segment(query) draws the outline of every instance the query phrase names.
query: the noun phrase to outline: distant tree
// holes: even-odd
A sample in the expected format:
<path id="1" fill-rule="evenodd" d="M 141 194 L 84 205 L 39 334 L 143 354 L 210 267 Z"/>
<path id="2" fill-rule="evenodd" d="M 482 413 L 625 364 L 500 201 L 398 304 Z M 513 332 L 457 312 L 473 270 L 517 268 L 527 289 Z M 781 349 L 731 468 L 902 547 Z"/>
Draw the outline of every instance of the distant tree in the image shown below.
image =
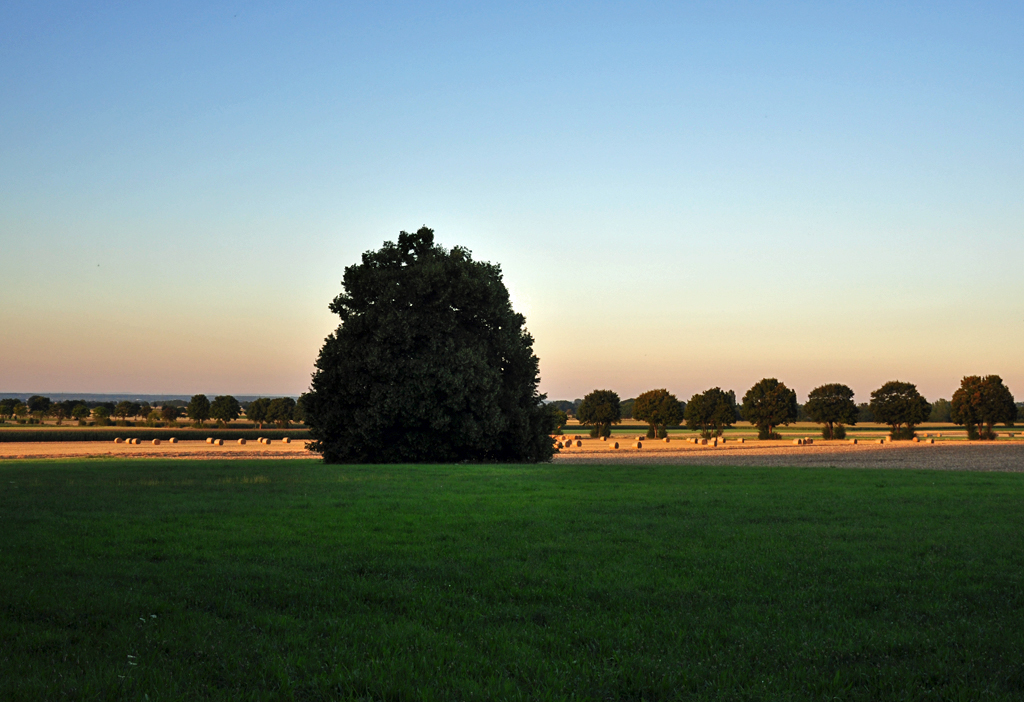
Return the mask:
<path id="1" fill-rule="evenodd" d="M 858 417 L 857 419 L 858 423 L 871 423 L 875 422 L 875 418 L 869 404 L 870 403 L 859 403 L 857 407 L 858 409 Z"/>
<path id="2" fill-rule="evenodd" d="M 295 400 L 289 397 L 282 397 L 271 400 L 267 409 L 267 421 L 273 422 L 281 428 L 287 428 L 292 420 L 296 404 Z"/>
<path id="3" fill-rule="evenodd" d="M 61 402 L 52 402 L 48 412 L 49 415 L 56 420 L 56 425 L 61 426 L 64 420 L 68 415 L 67 407 Z"/>
<path id="4" fill-rule="evenodd" d="M 27 405 L 19 401 L 15 405 L 13 409 L 14 416 L 20 419 L 22 419 L 28 415 L 29 411 Z"/>
<path id="5" fill-rule="evenodd" d="M 210 401 L 204 393 L 192 396 L 186 409 L 187 416 L 195 423 L 201 426 L 203 422 L 210 418 Z"/>
<path id="6" fill-rule="evenodd" d="M 146 425 L 151 427 L 155 427 L 159 425 L 162 419 L 162 415 L 159 411 L 154 409 L 149 412 L 146 416 L 145 421 Z"/>
<path id="7" fill-rule="evenodd" d="M 709 438 L 722 435 L 723 431 L 734 424 L 736 419 L 735 393 L 722 391 L 719 387 L 715 387 L 698 394 L 693 395 L 689 401 L 685 403 L 684 416 L 688 429 L 700 431 L 702 437 Z"/>
<path id="8" fill-rule="evenodd" d="M 586 427 L 592 424 L 591 437 L 610 436 L 610 425 L 621 422 L 621 402 L 619 396 L 614 391 L 606 390 L 594 390 L 583 398 L 576 412 L 577 420 Z"/>
<path id="9" fill-rule="evenodd" d="M 655 389 L 640 394 L 635 400 L 632 413 L 632 418 L 649 424 L 647 438 L 663 437 L 667 435 L 667 426 L 677 426 L 683 421 L 683 407 L 676 397 L 665 389 Z"/>
<path id="10" fill-rule="evenodd" d="M 136 409 L 136 414 L 132 416 L 147 418 L 153 409 L 149 402 L 145 401 L 140 402 L 132 409 Z"/>
<path id="11" fill-rule="evenodd" d="M 624 400 L 620 403 L 621 415 L 622 419 L 633 419 L 634 417 L 633 413 L 636 400 L 636 398 L 629 398 L 631 399 Z"/>
<path id="12" fill-rule="evenodd" d="M 0 420 L 8 420 L 14 417 L 14 407 L 21 402 L 19 399 L 13 398 L 9 398 L 0 400 Z"/>
<path id="13" fill-rule="evenodd" d="M 549 403 L 548 407 L 552 418 L 551 422 L 553 433 L 561 433 L 563 430 L 568 420 L 568 416 L 566 412 L 550 405 Z"/>
<path id="14" fill-rule="evenodd" d="M 36 395 L 29 398 L 27 402 L 28 411 L 38 419 L 41 419 L 48 414 L 51 404 L 50 398 Z"/>
<path id="15" fill-rule="evenodd" d="M 797 408 L 796 393 L 775 378 L 765 378 L 750 388 L 744 396 L 742 406 L 742 414 L 746 421 L 757 427 L 760 439 L 775 439 L 780 437 L 773 431 L 777 427 L 795 421 L 798 413 Z"/>
<path id="16" fill-rule="evenodd" d="M 259 428 L 263 428 L 263 425 L 268 419 L 267 415 L 270 402 L 269 398 L 259 398 L 249 403 L 246 409 L 246 417 L 251 421 Z"/>
<path id="17" fill-rule="evenodd" d="M 92 410 L 92 415 L 97 426 L 105 426 L 110 424 L 111 411 L 106 405 L 99 405 Z"/>
<path id="18" fill-rule="evenodd" d="M 138 405 L 128 400 L 117 402 L 112 416 L 119 417 L 121 421 L 126 421 L 128 416 L 135 416 Z"/>
<path id="19" fill-rule="evenodd" d="M 80 425 L 84 424 L 90 415 L 90 411 L 88 407 L 85 403 L 80 403 L 75 405 L 70 414 L 73 419 L 77 420 Z"/>
<path id="20" fill-rule="evenodd" d="M 811 421 L 824 425 L 823 434 L 824 439 L 842 439 L 845 435 L 844 425 L 855 425 L 858 418 L 858 409 L 853 400 L 854 394 L 853 390 L 844 384 L 827 384 L 816 388 L 809 393 L 808 401 L 804 406 L 804 410 Z"/>
<path id="21" fill-rule="evenodd" d="M 216 396 L 210 407 L 210 415 L 213 419 L 226 424 L 238 418 L 241 412 L 241 407 L 238 401 L 232 396 Z"/>
<path id="22" fill-rule="evenodd" d="M 295 421 L 304 423 L 306 419 L 306 415 L 309 399 L 308 393 L 302 393 L 297 400 L 294 408 L 292 419 Z"/>
<path id="23" fill-rule="evenodd" d="M 914 426 L 927 420 L 931 412 L 931 405 L 917 390 L 916 385 L 899 381 L 890 381 L 871 393 L 870 407 L 877 421 L 889 425 L 891 438 L 895 440 L 909 440 L 915 436 Z"/>
<path id="24" fill-rule="evenodd" d="M 174 423 L 181 415 L 181 408 L 175 404 L 163 404 L 160 408 L 160 415 L 162 419 L 170 424 Z"/>
<path id="25" fill-rule="evenodd" d="M 995 440 L 994 424 L 1001 423 L 1011 425 L 1017 419 L 1018 411 L 1012 395 L 998 375 L 989 375 L 984 377 L 970 376 L 962 378 L 961 386 L 953 395 L 951 406 L 951 418 L 957 424 L 966 426 L 969 439 Z"/>
<path id="26" fill-rule="evenodd" d="M 563 411 L 568 414 L 573 412 L 579 401 L 575 402 L 566 400 L 555 400 L 547 403 L 547 405 Z"/>
<path id="27" fill-rule="evenodd" d="M 927 421 L 935 423 L 948 423 L 952 421 L 952 406 L 949 400 L 944 399 L 940 399 L 932 403 L 930 413 Z"/>

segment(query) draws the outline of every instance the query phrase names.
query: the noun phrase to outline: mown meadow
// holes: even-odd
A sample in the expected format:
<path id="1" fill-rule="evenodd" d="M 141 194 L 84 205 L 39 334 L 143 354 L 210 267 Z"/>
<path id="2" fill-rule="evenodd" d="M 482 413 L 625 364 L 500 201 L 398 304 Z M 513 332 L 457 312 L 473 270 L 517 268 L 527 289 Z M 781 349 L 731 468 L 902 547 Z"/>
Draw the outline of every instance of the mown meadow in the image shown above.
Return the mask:
<path id="1" fill-rule="evenodd" d="M 312 460 L 195 461 L 96 459 L 0 463 L 0 699 L 359 699 L 842 700 L 1021 699 L 1024 691 L 1024 475 L 962 472 L 553 465 L 329 466 Z"/>

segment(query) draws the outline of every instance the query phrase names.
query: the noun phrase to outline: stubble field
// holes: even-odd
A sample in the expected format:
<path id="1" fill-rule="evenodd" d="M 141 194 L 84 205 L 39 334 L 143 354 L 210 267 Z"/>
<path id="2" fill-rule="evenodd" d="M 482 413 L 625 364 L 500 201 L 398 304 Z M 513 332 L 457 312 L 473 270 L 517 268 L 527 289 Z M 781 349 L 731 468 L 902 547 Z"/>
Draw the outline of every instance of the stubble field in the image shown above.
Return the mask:
<path id="1" fill-rule="evenodd" d="M 0 699 L 851 699 L 1019 699 L 1024 692 L 1024 486 L 1020 474 L 645 465 L 435 466 L 327 466 L 311 460 L 141 460 L 103 458 L 71 461 L 0 461 Z"/>

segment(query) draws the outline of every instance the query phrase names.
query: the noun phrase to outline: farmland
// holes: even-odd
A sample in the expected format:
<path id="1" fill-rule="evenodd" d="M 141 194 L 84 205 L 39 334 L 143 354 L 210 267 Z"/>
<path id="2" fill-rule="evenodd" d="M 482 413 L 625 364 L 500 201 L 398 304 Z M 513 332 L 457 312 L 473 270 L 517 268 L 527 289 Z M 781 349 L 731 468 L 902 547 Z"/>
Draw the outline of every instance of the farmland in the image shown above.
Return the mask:
<path id="1" fill-rule="evenodd" d="M 0 472 L 0 698 L 439 699 L 465 698 L 540 699 L 1018 699 L 1024 690 L 1024 515 L 1020 474 L 637 465 L 441 466 L 327 466 L 315 461 L 89 459 L 74 461 L 4 461 Z"/>

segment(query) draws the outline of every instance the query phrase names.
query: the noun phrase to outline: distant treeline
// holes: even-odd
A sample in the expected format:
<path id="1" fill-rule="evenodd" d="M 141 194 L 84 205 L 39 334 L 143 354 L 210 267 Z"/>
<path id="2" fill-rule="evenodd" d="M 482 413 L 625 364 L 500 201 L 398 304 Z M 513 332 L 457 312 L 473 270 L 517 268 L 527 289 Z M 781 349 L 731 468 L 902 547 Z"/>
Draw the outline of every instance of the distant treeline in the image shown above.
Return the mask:
<path id="1" fill-rule="evenodd" d="M 77 399 L 54 401 L 45 396 L 35 395 L 23 402 L 19 397 L 0 400 L 0 422 L 14 420 L 21 424 L 41 424 L 45 418 L 55 419 L 58 426 L 68 419 L 77 421 L 80 426 L 109 426 L 115 423 L 121 426 L 133 426 L 131 420 L 137 420 L 149 427 L 176 426 L 178 419 L 184 416 L 200 427 L 210 419 L 224 426 L 243 415 L 261 429 L 264 424 L 272 424 L 285 429 L 293 422 L 303 422 L 305 418 L 305 396 L 300 396 L 298 401 L 290 397 L 260 398 L 241 403 L 231 395 L 217 396 L 211 401 L 205 394 L 198 394 L 187 400 L 175 399 L 162 401 L 156 405 L 128 400 L 118 402 Z"/>

